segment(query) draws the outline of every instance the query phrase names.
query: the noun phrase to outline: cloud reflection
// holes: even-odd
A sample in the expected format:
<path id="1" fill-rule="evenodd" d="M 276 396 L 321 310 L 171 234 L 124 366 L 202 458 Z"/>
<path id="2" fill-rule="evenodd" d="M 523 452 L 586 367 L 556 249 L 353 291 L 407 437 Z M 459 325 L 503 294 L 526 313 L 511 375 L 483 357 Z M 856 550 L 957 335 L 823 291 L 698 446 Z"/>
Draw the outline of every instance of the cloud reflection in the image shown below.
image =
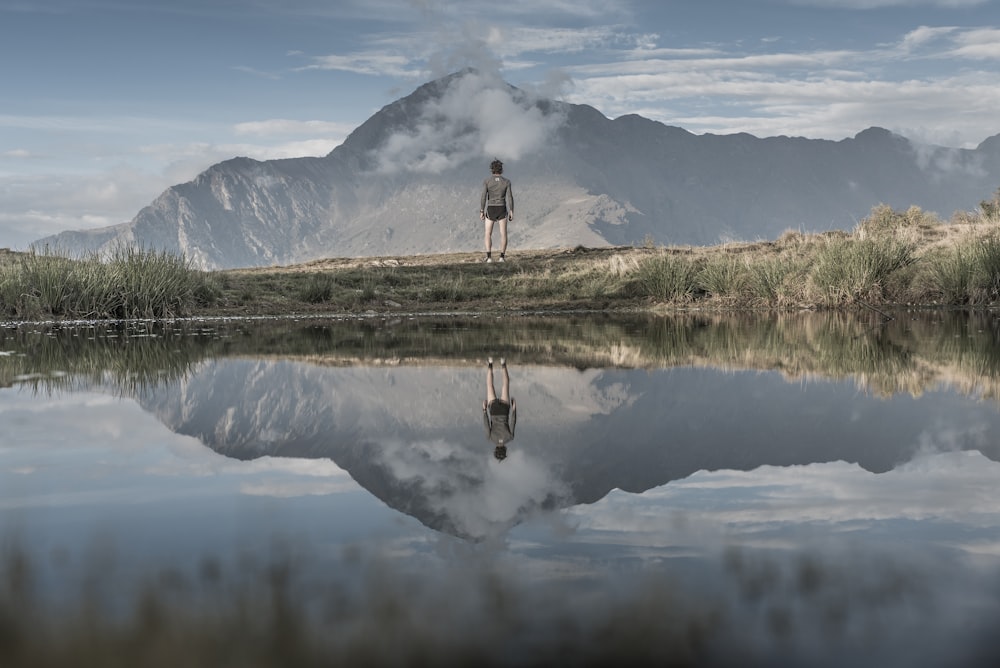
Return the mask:
<path id="1" fill-rule="evenodd" d="M 592 506 L 570 508 L 568 515 L 574 519 L 579 534 L 599 536 L 602 543 L 697 549 L 717 548 L 726 543 L 747 545 L 800 547 L 811 542 L 821 546 L 831 540 L 842 545 L 851 540 L 913 540 L 967 553 L 995 553 L 999 542 L 995 528 L 1000 525 L 1000 501 L 994 492 L 1000 476 L 1000 465 L 975 451 L 923 454 L 889 472 L 874 475 L 855 464 L 836 462 L 785 467 L 764 466 L 748 471 L 703 471 L 637 495 L 616 490 Z"/>
<path id="2" fill-rule="evenodd" d="M 199 439 L 174 433 L 133 401 L 93 392 L 63 393 L 44 396 L 15 389 L 0 389 L 0 420 L 5 426 L 0 443 L 0 486 L 0 508 L 93 505 L 116 502 L 137 503 L 185 494 L 183 490 L 171 491 L 171 480 L 212 477 L 218 484 L 217 494 L 234 489 L 244 494 L 281 497 L 352 492 L 358 488 L 347 473 L 330 460 L 265 457 L 244 463 L 212 452 Z"/>
<path id="3" fill-rule="evenodd" d="M 382 467 L 396 483 L 405 489 L 411 504 L 424 507 L 423 515 L 433 527 L 456 535 L 479 539 L 501 535 L 517 523 L 544 508 L 553 508 L 566 502 L 569 492 L 565 484 L 555 476 L 547 462 L 522 449 L 511 446 L 505 459 L 498 462 L 486 447 L 474 448 L 441 440 L 427 441 L 412 441 L 390 440 L 375 444 L 371 451 L 374 465 Z"/>

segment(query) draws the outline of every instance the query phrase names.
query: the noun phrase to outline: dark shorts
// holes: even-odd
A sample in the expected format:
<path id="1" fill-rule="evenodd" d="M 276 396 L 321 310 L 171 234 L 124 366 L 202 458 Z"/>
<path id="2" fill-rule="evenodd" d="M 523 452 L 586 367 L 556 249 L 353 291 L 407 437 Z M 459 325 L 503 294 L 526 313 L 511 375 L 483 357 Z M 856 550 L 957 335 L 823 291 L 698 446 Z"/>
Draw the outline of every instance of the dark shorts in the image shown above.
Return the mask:
<path id="1" fill-rule="evenodd" d="M 510 406 L 507 402 L 497 399 L 490 402 L 489 407 L 489 411 L 491 415 L 508 415 L 510 410 Z"/>
<path id="2" fill-rule="evenodd" d="M 506 206 L 498 205 L 489 205 L 486 209 L 486 217 L 491 220 L 496 221 L 507 217 L 507 211 Z"/>

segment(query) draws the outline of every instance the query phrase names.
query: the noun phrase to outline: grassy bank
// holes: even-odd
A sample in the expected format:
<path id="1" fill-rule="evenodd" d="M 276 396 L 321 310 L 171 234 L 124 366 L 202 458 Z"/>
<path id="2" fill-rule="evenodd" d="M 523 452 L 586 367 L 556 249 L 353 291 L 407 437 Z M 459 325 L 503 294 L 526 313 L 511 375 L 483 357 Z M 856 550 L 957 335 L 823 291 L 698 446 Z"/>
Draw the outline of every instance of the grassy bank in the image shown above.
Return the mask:
<path id="1" fill-rule="evenodd" d="M 1000 301 L 1000 215 L 991 209 L 957 215 L 946 223 L 914 206 L 903 212 L 879 205 L 852 230 L 807 234 L 791 230 L 772 241 L 722 244 L 710 247 L 623 247 L 532 250 L 511 249 L 508 263 L 482 264 L 480 252 L 414 256 L 328 259 L 293 266 L 201 272 L 170 255 L 124 249 L 105 260 L 94 258 L 76 260 L 44 254 L 19 255 L 0 265 L 0 316 L 19 319 L 72 318 L 135 318 L 195 315 L 267 315 L 309 313 L 388 313 L 647 309 L 676 308 L 775 309 L 879 308 L 897 305 L 986 307 Z"/>
<path id="2" fill-rule="evenodd" d="M 901 212 L 879 205 L 850 232 L 804 233 L 789 231 L 776 240 L 725 244 L 709 247 L 643 247 L 575 248 L 523 251 L 512 248 L 506 264 L 482 264 L 480 253 L 384 258 L 329 259 L 295 266 L 219 272 L 221 298 L 213 305 L 218 311 L 257 313 L 328 311 L 361 312 L 608 310 L 613 309 L 704 308 L 747 309 L 818 309 L 900 305 L 989 307 L 1000 299 L 1000 217 L 994 213 L 960 214 L 947 223 L 915 207 Z"/>
<path id="3" fill-rule="evenodd" d="M 187 261 L 175 255 L 122 246 L 105 256 L 93 254 L 78 259 L 49 252 L 10 254 L 0 260 L 0 316 L 26 320 L 57 319 L 123 319 L 166 318 L 186 315 L 215 301 L 220 296 L 211 276 L 193 269 Z"/>

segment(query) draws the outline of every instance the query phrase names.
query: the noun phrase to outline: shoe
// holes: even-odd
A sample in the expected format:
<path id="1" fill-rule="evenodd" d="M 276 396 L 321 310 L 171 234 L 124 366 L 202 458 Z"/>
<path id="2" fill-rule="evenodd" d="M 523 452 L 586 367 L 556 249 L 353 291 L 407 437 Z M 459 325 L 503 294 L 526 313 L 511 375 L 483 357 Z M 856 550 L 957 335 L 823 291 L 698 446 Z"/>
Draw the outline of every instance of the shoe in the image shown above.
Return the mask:
<path id="1" fill-rule="evenodd" d="M 492 262 L 492 258 L 490 257 L 486 257 L 485 259 L 485 263 L 490 263 Z"/>
<path id="2" fill-rule="evenodd" d="M 498 262 L 505 262 L 505 259 L 503 255 L 500 255 L 498 259 Z"/>
<path id="3" fill-rule="evenodd" d="M 501 367 L 506 367 L 506 363 L 505 358 L 501 357 L 500 360 Z"/>
<path id="4" fill-rule="evenodd" d="M 493 363 L 492 357 L 489 357 L 488 360 L 488 366 L 491 367 L 492 367 Z"/>

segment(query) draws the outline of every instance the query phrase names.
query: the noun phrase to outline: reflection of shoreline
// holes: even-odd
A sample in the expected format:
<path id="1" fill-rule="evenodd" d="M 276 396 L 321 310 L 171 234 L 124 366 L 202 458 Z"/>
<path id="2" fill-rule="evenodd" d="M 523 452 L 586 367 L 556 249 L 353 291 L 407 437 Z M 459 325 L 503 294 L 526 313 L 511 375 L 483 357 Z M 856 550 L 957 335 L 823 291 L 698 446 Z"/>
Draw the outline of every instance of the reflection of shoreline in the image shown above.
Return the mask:
<path id="1" fill-rule="evenodd" d="M 1000 335 L 989 312 L 917 311 L 902 313 L 888 321 L 873 313 L 787 313 L 683 314 L 657 317 L 592 314 L 499 319 L 458 317 L 399 320 L 279 320 L 212 323 L 142 323 L 138 334 L 105 325 L 57 329 L 38 326 L 0 330 L 0 351 L 12 353 L 0 357 L 0 387 L 30 382 L 62 389 L 65 376 L 83 376 L 105 386 L 116 385 L 128 395 L 184 375 L 201 359 L 238 357 L 297 361 L 327 367 L 479 365 L 498 348 L 522 364 L 560 367 L 657 369 L 683 367 L 776 371 L 793 380 L 853 378 L 859 387 L 880 397 L 903 393 L 915 396 L 944 385 L 968 395 L 1000 400 Z"/>

